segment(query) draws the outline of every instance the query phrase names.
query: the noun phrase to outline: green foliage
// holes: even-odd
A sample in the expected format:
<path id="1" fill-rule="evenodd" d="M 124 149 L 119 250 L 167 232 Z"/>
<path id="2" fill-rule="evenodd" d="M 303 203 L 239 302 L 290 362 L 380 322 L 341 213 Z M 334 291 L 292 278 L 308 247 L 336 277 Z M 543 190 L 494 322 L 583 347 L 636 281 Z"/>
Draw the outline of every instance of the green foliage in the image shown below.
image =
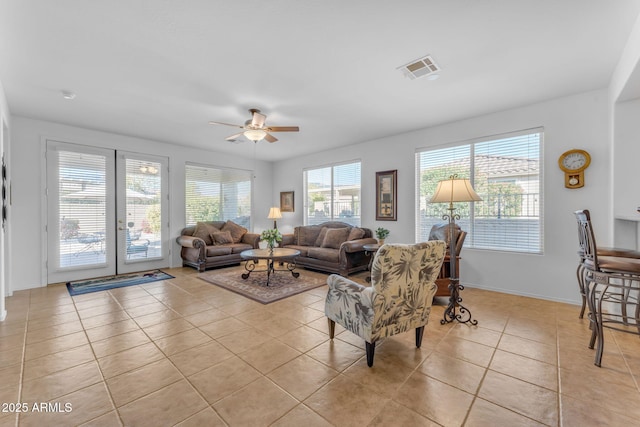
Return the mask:
<path id="1" fill-rule="evenodd" d="M 186 211 L 189 217 L 186 222 L 194 224 L 199 221 L 212 221 L 221 220 L 220 207 L 220 200 L 219 196 L 205 196 L 199 193 L 194 182 L 188 182 L 186 188 L 186 198 L 188 201 L 186 205 Z"/>
<path id="2" fill-rule="evenodd" d="M 148 223 L 148 228 L 152 233 L 156 234 L 160 232 L 161 228 L 161 208 L 160 204 L 156 204 L 148 207 L 146 211 L 146 215 L 145 219 Z"/>
<path id="3" fill-rule="evenodd" d="M 490 182 L 487 174 L 477 170 L 474 182 L 474 188 L 483 201 L 475 203 L 475 212 L 476 216 L 493 217 L 502 217 L 517 216 L 521 215 L 524 190 L 520 186 L 510 182 Z M 435 192 L 439 181 L 446 179 L 455 174 L 460 178 L 469 178 L 469 169 L 462 165 L 448 165 L 424 170 L 421 176 L 421 199 L 426 201 L 425 217 L 441 217 L 448 213 L 448 203 L 428 203 L 428 201 Z M 470 217 L 471 203 L 454 203 L 455 213 L 463 217 Z"/>
<path id="4" fill-rule="evenodd" d="M 196 199 L 190 199 L 186 206 L 187 212 L 193 217 L 189 219 L 188 223 L 194 223 L 198 221 L 212 221 L 221 220 L 220 216 L 219 197 L 209 197 L 201 196 Z"/>
<path id="5" fill-rule="evenodd" d="M 391 232 L 387 229 L 380 227 L 378 227 L 375 232 L 377 238 L 380 239 L 385 239 L 390 233 Z"/>
<path id="6" fill-rule="evenodd" d="M 267 229 L 269 230 L 264 230 L 261 234 L 261 239 L 267 242 L 269 247 L 273 247 L 275 244 L 275 242 L 279 242 L 282 241 L 282 236 L 280 232 L 276 229 Z"/>

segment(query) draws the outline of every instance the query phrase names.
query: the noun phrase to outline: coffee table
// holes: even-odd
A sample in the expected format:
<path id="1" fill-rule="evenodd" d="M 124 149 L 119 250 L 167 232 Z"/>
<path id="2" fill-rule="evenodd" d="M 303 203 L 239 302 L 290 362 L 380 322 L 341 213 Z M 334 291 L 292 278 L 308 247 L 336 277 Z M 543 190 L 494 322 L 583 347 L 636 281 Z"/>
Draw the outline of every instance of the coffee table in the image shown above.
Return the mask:
<path id="1" fill-rule="evenodd" d="M 299 273 L 294 271 L 296 267 L 295 259 L 300 255 L 300 251 L 286 248 L 274 248 L 273 250 L 267 249 L 255 249 L 243 251 L 240 255 L 242 259 L 246 260 L 245 267 L 246 272 L 241 275 L 243 279 L 247 280 L 252 272 L 267 272 L 267 277 L 266 286 L 269 286 L 271 274 L 277 271 L 289 271 L 294 278 L 299 278 Z M 266 260 L 266 269 L 255 269 L 260 260 Z M 279 269 L 275 267 L 277 265 L 284 265 L 284 268 Z"/>

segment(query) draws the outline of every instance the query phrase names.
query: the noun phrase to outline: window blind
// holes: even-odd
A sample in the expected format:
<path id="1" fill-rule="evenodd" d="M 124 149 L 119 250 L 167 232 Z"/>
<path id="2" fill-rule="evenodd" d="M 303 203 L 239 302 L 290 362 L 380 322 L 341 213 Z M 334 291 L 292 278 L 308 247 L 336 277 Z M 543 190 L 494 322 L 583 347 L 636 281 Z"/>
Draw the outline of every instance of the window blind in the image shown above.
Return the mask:
<path id="1" fill-rule="evenodd" d="M 541 149 L 543 134 L 541 128 L 475 140 L 443 148 L 421 150 L 416 153 L 416 193 L 417 197 L 416 234 L 418 241 L 427 240 L 430 229 L 434 224 L 443 222 L 442 216 L 447 212 L 447 204 L 433 204 L 429 201 L 439 181 L 455 174 L 462 178 L 469 178 L 477 193 L 483 200 L 479 202 L 454 204 L 461 219 L 456 221 L 468 234 L 465 243 L 466 247 L 534 253 L 541 253 L 543 248 L 543 230 L 541 172 Z"/>
<path id="2" fill-rule="evenodd" d="M 251 171 L 227 168 L 219 168 L 190 164 L 185 164 L 185 198 L 186 220 L 187 226 L 194 225 L 200 221 L 225 221 L 230 220 L 246 228 L 250 228 L 251 222 L 252 190 L 252 175 Z"/>
<path id="3" fill-rule="evenodd" d="M 106 184 L 106 160 L 105 156 L 71 151 L 60 151 L 51 151 L 51 156 L 57 156 L 58 198 L 57 202 L 59 219 L 59 258 L 57 264 L 60 268 L 66 268 L 102 264 L 106 263 L 105 246 L 106 216 L 107 193 Z"/>
<path id="4" fill-rule="evenodd" d="M 331 165 L 313 169 L 304 170 L 304 225 L 313 225 L 332 220 L 338 220 L 356 226 L 360 226 L 361 218 L 361 164 L 360 161 Z"/>

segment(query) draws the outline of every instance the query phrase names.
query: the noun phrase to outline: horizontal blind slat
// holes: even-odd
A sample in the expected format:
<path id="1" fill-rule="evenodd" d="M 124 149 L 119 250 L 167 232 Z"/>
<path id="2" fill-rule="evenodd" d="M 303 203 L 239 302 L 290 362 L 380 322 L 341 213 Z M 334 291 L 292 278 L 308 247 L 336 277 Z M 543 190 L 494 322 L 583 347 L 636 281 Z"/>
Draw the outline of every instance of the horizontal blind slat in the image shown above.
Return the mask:
<path id="1" fill-rule="evenodd" d="M 446 204 L 431 204 L 429 201 L 439 181 L 455 173 L 461 178 L 469 178 L 482 201 L 471 203 L 455 203 L 456 211 L 462 219 L 457 223 L 470 234 L 465 241 L 465 246 L 479 248 L 538 253 L 542 251 L 542 198 L 540 180 L 540 153 L 542 141 L 542 131 L 538 129 L 529 133 L 519 132 L 482 139 L 444 148 L 419 150 L 416 155 L 417 206 L 416 237 L 419 241 L 427 240 L 431 226 L 442 221 L 442 215 L 448 212 Z"/>
<path id="2" fill-rule="evenodd" d="M 229 220 L 250 229 L 251 212 L 252 172 L 243 170 L 219 168 L 186 164 L 185 169 L 185 210 L 187 227 L 201 221 L 225 221 Z"/>

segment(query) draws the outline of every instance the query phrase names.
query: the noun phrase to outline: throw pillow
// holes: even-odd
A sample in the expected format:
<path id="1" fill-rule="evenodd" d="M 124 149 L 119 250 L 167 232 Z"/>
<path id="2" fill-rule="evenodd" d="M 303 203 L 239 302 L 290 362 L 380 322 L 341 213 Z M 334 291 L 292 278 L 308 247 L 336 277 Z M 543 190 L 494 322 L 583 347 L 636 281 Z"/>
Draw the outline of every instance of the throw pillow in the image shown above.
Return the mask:
<path id="1" fill-rule="evenodd" d="M 326 227 L 322 227 L 321 231 L 316 240 L 314 246 L 319 247 L 321 247 L 327 232 L 328 228 Z"/>
<path id="2" fill-rule="evenodd" d="M 314 246 L 317 238 L 321 231 L 321 228 L 317 226 L 301 226 L 298 230 L 298 245 L 303 246 Z"/>
<path id="3" fill-rule="evenodd" d="M 351 229 L 344 227 L 346 228 L 337 228 L 327 229 L 327 231 L 321 247 L 326 248 L 330 248 L 339 249 L 342 243 L 343 243 L 347 240 L 350 230 Z"/>
<path id="4" fill-rule="evenodd" d="M 214 245 L 221 245 L 234 243 L 233 239 L 230 232 L 228 231 L 219 231 L 221 232 L 212 233 L 211 237 Z"/>
<path id="5" fill-rule="evenodd" d="M 192 235 L 193 237 L 197 237 L 203 240 L 206 245 L 212 245 L 213 243 L 211 236 L 212 232 L 213 233 L 221 231 L 212 225 L 202 222 L 197 222 L 196 226 Z"/>
<path id="6" fill-rule="evenodd" d="M 240 243 L 244 234 L 246 234 L 248 230 L 245 228 L 231 221 L 227 221 L 222 228 L 221 231 L 228 231 L 231 235 L 234 243 Z"/>
<path id="7" fill-rule="evenodd" d="M 355 227 L 353 227 L 350 231 L 347 241 L 362 239 L 363 238 L 365 234 L 365 230 L 361 228 Z"/>

